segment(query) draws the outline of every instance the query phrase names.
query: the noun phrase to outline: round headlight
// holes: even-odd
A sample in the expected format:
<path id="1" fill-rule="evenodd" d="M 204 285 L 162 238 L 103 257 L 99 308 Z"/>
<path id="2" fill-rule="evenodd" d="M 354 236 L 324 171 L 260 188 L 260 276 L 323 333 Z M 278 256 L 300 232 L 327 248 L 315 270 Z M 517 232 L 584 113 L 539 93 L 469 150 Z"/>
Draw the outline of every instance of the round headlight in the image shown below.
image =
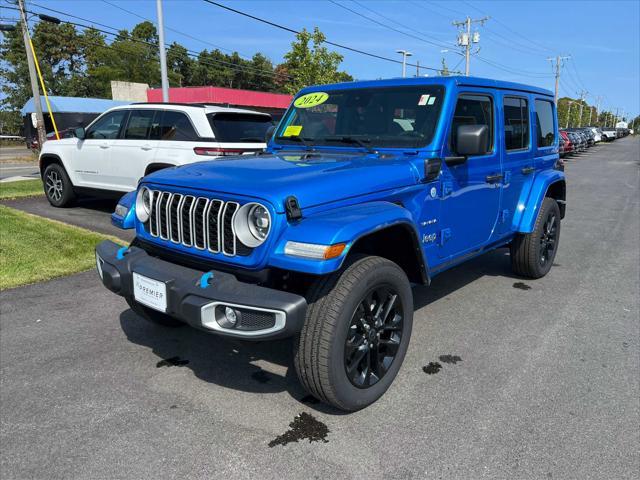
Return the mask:
<path id="1" fill-rule="evenodd" d="M 266 239 L 269 233 L 271 225 L 271 220 L 269 212 L 263 205 L 256 203 L 249 203 L 244 205 L 239 209 L 234 218 L 234 229 L 237 237 L 246 247 L 254 248 L 262 244 Z"/>
<path id="2" fill-rule="evenodd" d="M 136 198 L 136 216 L 140 222 L 145 223 L 149 218 L 151 210 L 151 204 L 153 195 L 151 191 L 146 187 L 142 187 L 138 192 Z"/>

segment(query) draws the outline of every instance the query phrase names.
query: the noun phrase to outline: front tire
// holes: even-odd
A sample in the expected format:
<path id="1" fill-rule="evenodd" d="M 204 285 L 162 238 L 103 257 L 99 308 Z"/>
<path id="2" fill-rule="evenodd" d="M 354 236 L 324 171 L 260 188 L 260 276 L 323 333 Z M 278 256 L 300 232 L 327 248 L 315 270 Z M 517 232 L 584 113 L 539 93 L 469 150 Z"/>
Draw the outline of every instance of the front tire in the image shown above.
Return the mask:
<path id="1" fill-rule="evenodd" d="M 379 256 L 356 257 L 340 271 L 319 279 L 311 288 L 307 298 L 309 305 L 303 329 L 294 343 L 294 362 L 298 377 L 307 391 L 320 400 L 341 410 L 354 411 L 364 408 L 379 399 L 391 385 L 400 368 L 408 347 L 412 328 L 413 302 L 410 284 L 404 271 L 394 263 Z"/>
<path id="2" fill-rule="evenodd" d="M 560 235 L 560 222 L 561 218 L 559 206 L 553 198 L 545 197 L 536 220 L 533 232 L 526 234 L 519 234 L 511 243 L 510 252 L 512 268 L 515 273 L 521 276 L 536 279 L 545 276 L 552 267 L 558 247 Z"/>
<path id="3" fill-rule="evenodd" d="M 72 184 L 64 168 L 60 164 L 54 163 L 46 167 L 43 177 L 43 183 L 44 191 L 48 201 L 52 206 L 60 208 L 70 206 L 75 199 L 75 195 Z"/>

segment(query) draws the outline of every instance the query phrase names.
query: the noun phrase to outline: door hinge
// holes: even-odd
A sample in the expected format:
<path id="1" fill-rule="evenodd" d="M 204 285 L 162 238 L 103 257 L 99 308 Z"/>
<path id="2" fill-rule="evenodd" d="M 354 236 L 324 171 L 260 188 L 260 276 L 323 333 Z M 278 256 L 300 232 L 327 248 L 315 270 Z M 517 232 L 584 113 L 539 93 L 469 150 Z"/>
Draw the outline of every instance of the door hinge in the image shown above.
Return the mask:
<path id="1" fill-rule="evenodd" d="M 509 184 L 511 177 L 511 171 L 505 171 L 504 174 L 503 183 L 505 184 Z"/>
<path id="2" fill-rule="evenodd" d="M 501 222 L 504 223 L 508 220 L 510 212 L 510 210 L 506 209 L 504 209 L 503 211 L 502 209 Z"/>
<path id="3" fill-rule="evenodd" d="M 440 233 L 440 246 L 443 246 L 451 237 L 451 229 L 447 228 L 446 229 L 442 229 Z"/>

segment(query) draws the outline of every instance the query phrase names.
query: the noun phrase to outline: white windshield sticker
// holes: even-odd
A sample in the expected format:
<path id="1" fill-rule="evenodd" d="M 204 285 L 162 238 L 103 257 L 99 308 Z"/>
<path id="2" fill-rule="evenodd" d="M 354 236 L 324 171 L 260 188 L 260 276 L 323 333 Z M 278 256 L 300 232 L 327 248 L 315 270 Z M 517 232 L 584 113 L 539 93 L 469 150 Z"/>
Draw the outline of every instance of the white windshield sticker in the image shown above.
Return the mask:
<path id="1" fill-rule="evenodd" d="M 421 95 L 418 104 L 419 106 L 423 106 L 426 105 L 429 100 L 430 96 L 429 94 L 423 94 L 425 95 Z"/>
<path id="2" fill-rule="evenodd" d="M 435 103 L 436 99 L 436 97 L 430 97 L 427 104 L 429 105 L 433 105 Z"/>

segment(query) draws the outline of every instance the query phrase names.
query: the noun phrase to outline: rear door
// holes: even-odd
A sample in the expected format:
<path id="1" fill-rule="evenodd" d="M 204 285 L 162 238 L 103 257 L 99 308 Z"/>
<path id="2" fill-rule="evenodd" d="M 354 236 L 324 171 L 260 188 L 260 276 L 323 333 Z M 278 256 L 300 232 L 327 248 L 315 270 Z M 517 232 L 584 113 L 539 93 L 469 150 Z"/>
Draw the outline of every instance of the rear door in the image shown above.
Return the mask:
<path id="1" fill-rule="evenodd" d="M 454 166 L 444 166 L 442 174 L 442 208 L 441 212 L 442 226 L 439 240 L 441 257 L 456 257 L 474 251 L 488 242 L 492 235 L 498 218 L 502 178 L 501 160 L 498 147 L 497 122 L 496 96 L 481 89 L 462 92 L 458 97 L 454 113 L 449 126 L 449 145 L 444 147 L 443 157 L 456 156 L 455 138 L 458 127 L 462 125 L 486 125 L 489 129 L 489 140 L 485 154 L 467 158 L 464 163 Z"/>
<path id="2" fill-rule="evenodd" d="M 526 195 L 535 171 L 531 141 L 531 116 L 528 95 L 504 93 L 502 100 L 503 108 L 502 123 L 501 127 L 503 131 L 502 148 L 503 179 L 501 208 L 498 231 L 502 233 L 509 232 L 514 214 L 520 202 L 524 205 L 526 198 L 522 198 L 523 194 Z"/>
<path id="3" fill-rule="evenodd" d="M 154 121 L 154 129 L 152 133 L 152 138 L 157 140 L 157 147 L 153 163 L 171 165 L 180 165 L 201 159 L 194 154 L 194 147 L 200 144 L 195 143 L 199 138 L 193 125 L 188 115 L 184 112 L 172 110 L 164 110 L 158 113 L 157 121 Z"/>
<path id="4" fill-rule="evenodd" d="M 552 98 L 535 96 L 534 100 L 535 122 L 535 140 L 534 167 L 538 170 L 552 169 L 559 157 L 558 152 L 558 131 L 555 105 Z"/>

